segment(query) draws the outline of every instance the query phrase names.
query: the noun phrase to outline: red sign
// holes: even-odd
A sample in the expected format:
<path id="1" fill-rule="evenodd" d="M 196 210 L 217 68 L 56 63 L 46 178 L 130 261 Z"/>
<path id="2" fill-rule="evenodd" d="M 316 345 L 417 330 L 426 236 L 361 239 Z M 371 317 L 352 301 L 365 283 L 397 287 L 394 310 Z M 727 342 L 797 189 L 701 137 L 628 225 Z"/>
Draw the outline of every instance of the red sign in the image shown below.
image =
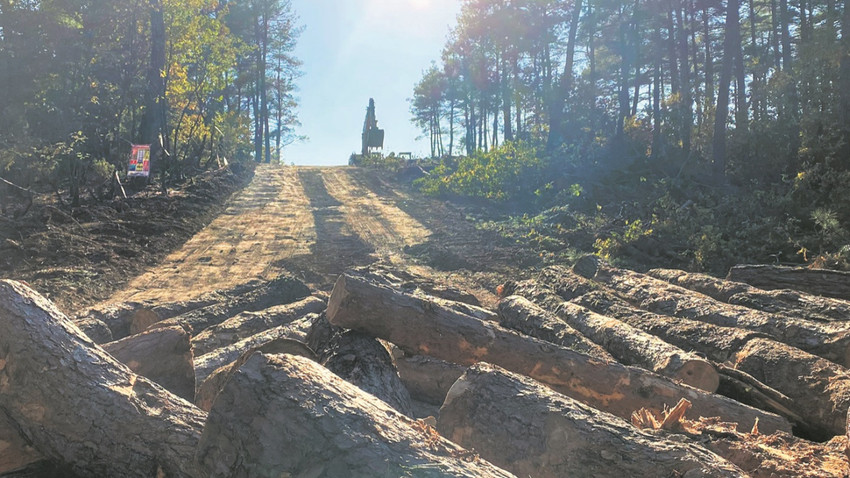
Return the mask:
<path id="1" fill-rule="evenodd" d="M 137 176 L 147 177 L 150 173 L 150 145 L 132 145 L 132 149 L 129 162 L 128 177 Z"/>

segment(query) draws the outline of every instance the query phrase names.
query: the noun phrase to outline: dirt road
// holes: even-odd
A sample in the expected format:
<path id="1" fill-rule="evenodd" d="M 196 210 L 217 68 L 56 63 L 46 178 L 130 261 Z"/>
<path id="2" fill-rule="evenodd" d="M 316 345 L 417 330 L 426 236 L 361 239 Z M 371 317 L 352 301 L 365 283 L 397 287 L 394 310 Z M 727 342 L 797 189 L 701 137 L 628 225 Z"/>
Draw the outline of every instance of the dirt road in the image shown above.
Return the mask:
<path id="1" fill-rule="evenodd" d="M 493 300 L 492 289 L 504 277 L 531 260 L 490 233 L 480 231 L 461 207 L 424 197 L 399 187 L 384 172 L 345 167 L 322 168 L 263 165 L 258 167 L 253 182 L 231 200 L 225 212 L 157 266 L 131 281 L 129 285 L 112 297 L 112 301 L 152 299 L 158 301 L 185 300 L 207 291 L 230 286 L 256 278 L 271 278 L 282 273 L 294 274 L 318 290 L 329 291 L 338 275 L 347 268 L 381 261 L 470 291 L 486 304 Z"/>

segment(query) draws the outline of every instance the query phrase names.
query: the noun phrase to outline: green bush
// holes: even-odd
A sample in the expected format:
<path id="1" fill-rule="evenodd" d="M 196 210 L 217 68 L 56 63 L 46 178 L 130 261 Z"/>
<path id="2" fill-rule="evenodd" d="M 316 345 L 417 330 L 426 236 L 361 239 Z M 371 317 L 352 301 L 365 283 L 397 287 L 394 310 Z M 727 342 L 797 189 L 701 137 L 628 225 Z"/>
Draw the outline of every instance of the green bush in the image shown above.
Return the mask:
<path id="1" fill-rule="evenodd" d="M 436 168 L 426 177 L 420 178 L 415 183 L 425 194 L 438 195 L 451 193 L 463 196 L 482 198 L 498 201 L 503 201 L 511 199 L 532 197 L 545 186 L 542 173 L 544 162 L 540 159 L 534 146 L 524 141 L 506 142 L 499 147 L 486 152 L 479 151 L 472 155 L 459 158 L 456 163 L 449 160 L 442 160 Z"/>

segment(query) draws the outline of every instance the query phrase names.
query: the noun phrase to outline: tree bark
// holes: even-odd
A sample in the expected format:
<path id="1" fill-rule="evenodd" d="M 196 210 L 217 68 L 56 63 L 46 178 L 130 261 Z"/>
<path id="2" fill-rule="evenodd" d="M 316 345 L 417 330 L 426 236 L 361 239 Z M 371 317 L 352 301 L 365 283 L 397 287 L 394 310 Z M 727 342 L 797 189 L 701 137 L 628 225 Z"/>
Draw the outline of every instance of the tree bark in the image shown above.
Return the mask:
<path id="1" fill-rule="evenodd" d="M 312 325 L 312 321 L 317 315 L 311 314 L 302 319 L 256 334 L 233 344 L 215 350 L 195 358 L 194 364 L 195 368 L 195 374 L 196 390 L 203 386 L 203 383 L 213 371 L 236 360 L 243 354 L 254 348 L 279 339 L 284 338 L 306 342 L 307 332 Z"/>
<path id="2" fill-rule="evenodd" d="M 196 354 L 203 355 L 217 349 L 230 345 L 248 337 L 272 328 L 290 323 L 309 314 L 321 312 L 326 306 L 324 300 L 311 296 L 296 302 L 275 306 L 256 312 L 244 312 L 232 317 L 217 325 L 208 328 L 196 336 L 192 338 L 192 345 Z"/>
<path id="3" fill-rule="evenodd" d="M 720 301 L 770 313 L 781 314 L 795 319 L 814 320 L 826 322 L 835 321 L 850 321 L 850 302 L 838 299 L 817 296 L 789 289 L 768 291 L 757 288 L 745 283 L 719 279 L 703 274 L 688 273 L 683 271 L 670 269 L 655 269 L 648 272 L 649 275 L 682 287 L 702 293 Z"/>
<path id="4" fill-rule="evenodd" d="M 639 368 L 604 362 L 565 348 L 507 330 L 494 323 L 482 321 L 431 302 L 390 288 L 384 277 L 364 271 L 350 271 L 340 276 L 331 295 L 327 313 L 328 320 L 335 325 L 359 330 L 394 343 L 410 354 L 424 354 L 466 366 L 479 361 L 486 361 L 539 380 L 557 391 L 624 418 L 630 417 L 634 410 L 644 408 L 660 411 L 666 406 L 672 407 L 683 397 L 694 403 L 694 415 L 708 417 L 721 416 L 724 420 L 738 423 L 742 430 L 751 429 L 757 417 L 764 430 L 790 429 L 790 425 L 780 417 L 750 408 L 728 399 L 680 384 Z"/>
<path id="5" fill-rule="evenodd" d="M 765 404 L 772 411 L 792 420 L 806 436 L 819 439 L 832 437 L 835 433 L 843 433 L 843 418 L 847 411 L 845 401 L 850 399 L 850 392 L 847 388 L 848 373 L 846 369 L 821 358 L 782 343 L 777 342 L 754 332 L 702 323 L 697 321 L 660 315 L 630 307 L 601 292 L 596 292 L 574 299 L 574 302 L 591 308 L 599 313 L 618 318 L 682 348 L 690 348 L 719 363 L 735 362 L 735 368 L 746 373 L 787 397 L 788 401 L 775 397 Z M 768 373 L 763 364 L 772 364 L 772 373 Z M 836 425 L 839 421 L 842 429 L 837 432 Z"/>
<path id="6" fill-rule="evenodd" d="M 109 328 L 112 334 L 112 339 L 106 341 L 118 340 L 145 330 L 154 323 L 177 316 L 186 312 L 219 303 L 226 302 L 260 287 L 266 286 L 268 282 L 256 280 L 227 289 L 209 292 L 190 300 L 170 303 L 159 303 L 155 304 L 147 301 L 141 302 L 133 301 L 101 304 L 77 314 L 74 318 L 75 323 L 82 320 L 95 319 L 104 322 Z"/>
<path id="7" fill-rule="evenodd" d="M 535 280 L 506 286 L 510 293 L 533 298 L 552 313 L 552 319 L 600 345 L 619 362 L 628 365 L 635 365 L 710 392 L 715 392 L 719 384 L 719 377 L 713 365 L 704 359 L 683 349 L 637 327 L 593 312 L 591 308 L 565 302 L 548 283 L 543 285 Z M 589 293 L 593 288 L 587 281 L 559 268 L 551 267 L 541 272 L 540 276 L 563 292 L 566 297 L 574 297 L 578 292 Z M 570 278 L 575 279 L 568 285 Z"/>
<path id="8" fill-rule="evenodd" d="M 715 178 L 720 179 L 724 178 L 727 164 L 727 152 L 726 141 L 729 100 L 733 66 L 735 58 L 735 52 L 740 49 L 739 28 L 739 0 L 727 0 L 724 41 L 723 46 L 723 56 L 717 93 L 714 128 L 712 140 L 712 158 Z"/>
<path id="9" fill-rule="evenodd" d="M 776 289 L 792 289 L 807 292 L 811 294 L 846 300 L 850 300 L 850 272 L 795 267 L 760 265 L 739 265 L 731 268 L 726 278 L 728 280 L 746 283 L 759 288 L 771 290 Z"/>
<path id="10" fill-rule="evenodd" d="M 623 364 L 638 366 L 708 392 L 715 392 L 719 384 L 719 377 L 713 365 L 706 360 L 694 354 L 685 351 L 637 328 L 613 318 L 597 314 L 577 304 L 564 303 L 558 308 L 557 315 L 589 338 L 602 346 Z"/>
<path id="11" fill-rule="evenodd" d="M 48 301 L 19 282 L 4 280 L 0 282 L 0 370 L 0 407 L 28 441 L 47 457 L 68 464 L 78 474 L 92 476 L 153 477 L 160 468 L 167 476 L 196 476 L 191 457 L 197 445 L 206 415 L 202 411 L 144 378 L 137 376 L 81 334 L 78 328 Z"/>
<path id="12" fill-rule="evenodd" d="M 548 477 L 587 476 L 617 478 L 627 476 L 746 476 L 740 469 L 696 444 L 671 440 L 641 431 L 620 418 L 607 413 L 602 413 L 566 396 L 558 394 L 527 378 L 519 376 L 485 363 L 480 363 L 471 367 L 453 386 L 439 414 L 438 429 L 442 435 L 467 448 L 474 449 L 486 459 L 520 476 Z"/>
<path id="13" fill-rule="evenodd" d="M 590 340 L 564 321 L 543 309 L 524 297 L 514 295 L 501 300 L 498 307 L 500 323 L 503 326 L 533 337 L 550 342 L 605 361 L 617 362 L 617 360 L 604 348 Z"/>
<path id="14" fill-rule="evenodd" d="M 203 410 L 209 412 L 216 398 L 232 375 L 255 353 L 298 355 L 317 362 L 318 358 L 312 350 L 303 343 L 296 340 L 281 337 L 249 349 L 232 362 L 216 369 L 200 385 L 195 396 L 195 404 Z"/>
<path id="15" fill-rule="evenodd" d="M 74 324 L 78 326 L 83 333 L 96 343 L 101 344 L 112 342 L 113 338 L 112 332 L 104 322 L 93 317 L 85 317 L 77 319 L 73 319 Z"/>
<path id="16" fill-rule="evenodd" d="M 426 425 L 400 414 L 381 401 L 346 382 L 312 361 L 297 356 L 253 354 L 230 379 L 213 404 L 196 456 L 201 472 L 207 477 L 352 476 L 399 476 L 414 473 L 418 476 L 482 476 L 503 477 L 514 476 L 482 460 L 469 459 L 475 456 L 444 439 Z"/>
<path id="17" fill-rule="evenodd" d="M 395 357 L 395 364 L 401 380 L 409 391 L 411 398 L 432 405 L 438 406 L 442 405 L 449 390 L 455 381 L 465 372 L 467 367 L 424 355 L 408 355 L 399 349 L 394 349 L 399 352 Z"/>
<path id="18" fill-rule="evenodd" d="M 172 393 L 189 401 L 193 401 L 195 392 L 195 380 L 192 349 L 189 335 L 181 327 L 161 328 L 102 345 L 103 349 L 120 362 L 126 365 L 135 373 L 153 381 Z"/>
<path id="19" fill-rule="evenodd" d="M 389 352 L 377 339 L 355 331 L 347 331 L 333 336 L 324 352 L 319 355 L 320 363 L 341 378 L 385 402 L 398 412 L 408 416 L 412 415 L 410 395 L 401 380 Z"/>
<path id="20" fill-rule="evenodd" d="M 657 313 L 691 319 L 726 327 L 738 327 L 762 333 L 778 341 L 846 366 L 850 363 L 850 332 L 845 327 L 806 320 L 794 319 L 749 309 L 741 306 L 725 304 L 711 298 L 639 273 L 611 267 L 589 256 L 581 261 L 595 263 L 595 274 L 585 276 L 600 284 L 604 284 L 641 308 Z"/>
<path id="21" fill-rule="evenodd" d="M 172 318 L 158 322 L 151 328 L 167 327 L 175 325 L 179 325 L 194 335 L 198 335 L 207 328 L 219 324 L 232 317 L 242 312 L 263 310 L 276 305 L 287 304 L 311 295 L 309 289 L 300 280 L 287 276 L 282 276 L 246 293 L 223 302 L 217 303 L 198 309 L 191 310 Z"/>
<path id="22" fill-rule="evenodd" d="M 850 402 L 850 372 L 846 369 L 830 362 L 790 347 L 777 347 L 775 342 L 767 339 L 753 339 L 735 356 L 735 368 L 743 370 L 762 382 L 768 384 L 789 397 L 796 403 L 798 412 L 814 430 L 817 435 L 811 438 L 824 440 L 846 433 L 846 419 Z"/>

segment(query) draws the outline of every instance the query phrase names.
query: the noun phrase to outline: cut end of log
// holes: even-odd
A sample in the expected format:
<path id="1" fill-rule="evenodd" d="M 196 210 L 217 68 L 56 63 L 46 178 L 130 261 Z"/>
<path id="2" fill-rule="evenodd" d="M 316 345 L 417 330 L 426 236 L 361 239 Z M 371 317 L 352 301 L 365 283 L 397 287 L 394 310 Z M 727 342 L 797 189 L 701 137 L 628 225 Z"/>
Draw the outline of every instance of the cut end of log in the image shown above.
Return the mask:
<path id="1" fill-rule="evenodd" d="M 593 279 L 596 275 L 600 267 L 600 263 L 601 259 L 597 256 L 593 255 L 588 255 L 579 259 L 573 266 L 573 272 L 587 279 Z"/>
<path id="2" fill-rule="evenodd" d="M 712 393 L 716 392 L 719 387 L 720 379 L 718 372 L 707 360 L 688 360 L 683 363 L 675 378 L 689 385 L 706 391 Z"/>
<path id="3" fill-rule="evenodd" d="M 130 329 L 130 334 L 133 335 L 141 333 L 148 330 L 152 325 L 162 320 L 157 313 L 150 309 L 146 308 L 142 308 L 135 312 L 131 318 Z"/>

